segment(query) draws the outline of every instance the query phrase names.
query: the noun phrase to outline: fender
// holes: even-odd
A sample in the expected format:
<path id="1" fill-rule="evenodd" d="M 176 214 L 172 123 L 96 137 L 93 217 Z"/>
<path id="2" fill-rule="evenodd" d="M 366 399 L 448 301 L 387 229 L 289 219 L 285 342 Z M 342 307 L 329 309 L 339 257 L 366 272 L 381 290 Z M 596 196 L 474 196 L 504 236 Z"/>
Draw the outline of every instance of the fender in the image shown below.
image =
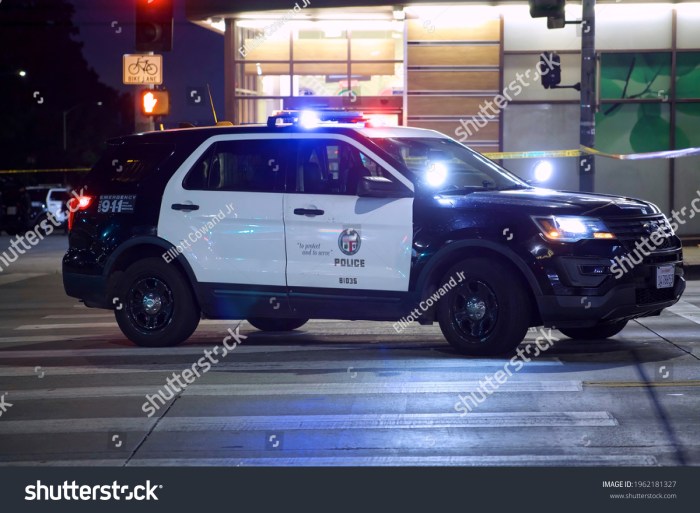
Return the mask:
<path id="1" fill-rule="evenodd" d="M 146 245 L 157 246 L 163 249 L 163 253 L 176 247 L 173 244 L 166 240 L 154 235 L 142 235 L 130 238 L 125 242 L 119 245 L 118 249 L 112 253 L 104 265 L 103 274 L 105 280 L 108 280 L 114 266 L 120 256 L 133 247 L 141 245 Z M 200 305 L 202 304 L 202 300 L 196 278 L 192 269 L 186 258 L 180 254 L 173 262 L 177 261 L 181 265 L 184 270 L 190 285 L 195 294 Z"/>
<path id="2" fill-rule="evenodd" d="M 427 284 L 431 283 L 431 281 L 438 265 L 446 258 L 450 256 L 455 252 L 467 249 L 485 249 L 493 251 L 501 255 L 519 269 L 536 297 L 542 296 L 543 292 L 533 273 L 522 260 L 513 250 L 491 241 L 478 239 L 480 240 L 463 240 L 450 243 L 443 247 L 434 254 L 421 272 L 417 280 L 415 291 L 422 299 Z"/>

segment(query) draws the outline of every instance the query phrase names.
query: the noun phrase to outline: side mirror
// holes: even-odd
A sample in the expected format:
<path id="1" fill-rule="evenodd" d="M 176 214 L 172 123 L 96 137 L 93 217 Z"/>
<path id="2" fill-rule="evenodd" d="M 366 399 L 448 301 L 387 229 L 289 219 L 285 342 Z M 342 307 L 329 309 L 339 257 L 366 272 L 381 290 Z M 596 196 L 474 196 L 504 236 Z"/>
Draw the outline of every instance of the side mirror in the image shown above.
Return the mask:
<path id="1" fill-rule="evenodd" d="M 407 188 L 384 177 L 380 176 L 363 176 L 358 187 L 358 196 L 363 197 L 391 198 L 412 197 L 411 193 Z"/>

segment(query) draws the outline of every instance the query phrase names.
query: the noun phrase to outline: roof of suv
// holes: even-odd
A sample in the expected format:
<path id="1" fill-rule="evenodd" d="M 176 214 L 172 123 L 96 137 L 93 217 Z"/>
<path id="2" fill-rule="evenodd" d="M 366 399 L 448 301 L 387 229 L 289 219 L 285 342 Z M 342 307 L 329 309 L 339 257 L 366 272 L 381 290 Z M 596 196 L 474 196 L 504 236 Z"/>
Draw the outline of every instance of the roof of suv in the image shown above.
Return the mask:
<path id="1" fill-rule="evenodd" d="M 369 138 L 390 137 L 418 137 L 445 138 L 446 136 L 436 131 L 418 128 L 397 126 L 391 127 L 374 127 L 342 125 L 322 125 L 311 128 L 306 128 L 296 125 L 272 127 L 265 125 L 254 125 L 204 127 L 172 129 L 128 135 L 109 140 L 110 144 L 131 143 L 176 143 L 181 140 L 189 142 L 204 141 L 212 136 L 231 134 L 277 134 L 300 133 L 315 133 L 322 134 L 331 133 L 348 135 L 359 134 Z"/>

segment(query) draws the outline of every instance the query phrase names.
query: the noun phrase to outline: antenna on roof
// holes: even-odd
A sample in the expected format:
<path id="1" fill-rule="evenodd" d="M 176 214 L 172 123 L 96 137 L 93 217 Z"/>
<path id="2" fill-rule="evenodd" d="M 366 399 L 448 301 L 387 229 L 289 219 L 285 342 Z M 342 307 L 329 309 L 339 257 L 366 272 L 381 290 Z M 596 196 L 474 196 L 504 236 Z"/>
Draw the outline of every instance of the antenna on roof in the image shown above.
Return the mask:
<path id="1" fill-rule="evenodd" d="M 215 124 L 218 124 L 218 119 L 215 108 L 211 91 L 210 85 L 208 84 L 207 83 L 207 87 L 211 106 L 214 118 Z"/>

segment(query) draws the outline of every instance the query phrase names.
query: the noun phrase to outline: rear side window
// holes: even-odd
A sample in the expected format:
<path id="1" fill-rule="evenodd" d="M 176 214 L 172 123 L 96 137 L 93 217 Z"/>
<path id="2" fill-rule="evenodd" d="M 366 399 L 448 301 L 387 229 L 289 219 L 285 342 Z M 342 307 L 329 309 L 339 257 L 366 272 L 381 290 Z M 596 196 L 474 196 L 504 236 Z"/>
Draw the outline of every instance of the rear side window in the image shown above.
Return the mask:
<path id="1" fill-rule="evenodd" d="M 239 140 L 218 142 L 208 149 L 186 176 L 183 182 L 183 188 L 190 190 L 236 191 L 259 192 L 284 192 L 284 177 L 286 165 L 288 142 L 277 140 Z"/>
<path id="2" fill-rule="evenodd" d="M 161 164 L 172 154 L 174 148 L 170 145 L 160 144 L 130 144 L 110 147 L 94 167 L 88 177 L 88 182 L 100 184 L 132 184 L 144 181 L 156 173 Z"/>

